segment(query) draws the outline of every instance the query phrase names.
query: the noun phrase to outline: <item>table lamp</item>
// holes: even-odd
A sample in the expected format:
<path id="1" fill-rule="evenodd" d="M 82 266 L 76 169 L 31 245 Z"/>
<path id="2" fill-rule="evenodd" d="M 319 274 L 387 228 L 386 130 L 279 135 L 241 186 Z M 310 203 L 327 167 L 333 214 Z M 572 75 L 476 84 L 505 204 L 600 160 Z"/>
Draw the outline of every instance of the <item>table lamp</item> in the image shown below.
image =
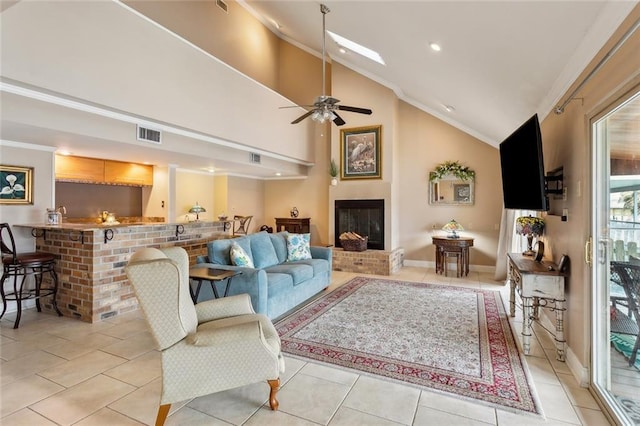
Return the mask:
<path id="1" fill-rule="evenodd" d="M 448 238 L 453 238 L 455 239 L 460 238 L 456 231 L 460 231 L 464 230 L 464 229 L 459 223 L 452 219 L 452 220 L 443 226 L 442 229 L 446 231 L 450 234 L 447 235 Z"/>
<path id="2" fill-rule="evenodd" d="M 528 256 L 533 256 L 535 253 L 532 246 L 534 237 L 538 237 L 543 234 L 545 224 L 543 218 L 528 216 L 524 216 L 516 218 L 516 232 L 517 234 L 526 236 L 527 240 L 527 250 L 522 254 Z"/>
<path id="3" fill-rule="evenodd" d="M 206 212 L 206 209 L 199 205 L 197 201 L 196 204 L 190 208 L 189 213 L 195 213 L 196 215 L 196 221 L 200 220 L 199 219 L 199 213 L 204 212 Z"/>

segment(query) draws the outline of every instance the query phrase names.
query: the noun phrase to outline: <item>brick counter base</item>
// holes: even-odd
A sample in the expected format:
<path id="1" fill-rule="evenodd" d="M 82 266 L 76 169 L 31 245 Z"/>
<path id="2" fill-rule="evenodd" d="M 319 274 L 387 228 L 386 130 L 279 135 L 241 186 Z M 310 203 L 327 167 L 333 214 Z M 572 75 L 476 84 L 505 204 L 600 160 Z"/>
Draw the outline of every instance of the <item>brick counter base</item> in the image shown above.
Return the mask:
<path id="1" fill-rule="evenodd" d="M 192 265 L 197 255 L 207 255 L 206 245 L 209 241 L 219 238 L 228 238 L 221 223 L 192 222 L 183 224 L 184 232 L 178 234 L 176 224 L 154 224 L 147 226 L 128 226 L 115 228 L 108 235 L 112 239 L 105 239 L 107 229 L 85 231 L 81 233 L 66 229 L 47 229 L 36 237 L 36 250 L 54 254 L 56 258 L 56 269 L 59 279 L 57 303 L 64 316 L 74 317 L 86 322 L 96 322 L 138 309 L 138 302 L 124 269 L 131 255 L 136 251 L 145 247 L 157 247 L 181 246 L 187 250 Z M 51 310 L 51 300 L 43 300 L 43 309 Z"/>
<path id="2" fill-rule="evenodd" d="M 361 273 L 380 275 L 390 275 L 399 271 L 403 264 L 404 252 L 404 248 L 398 248 L 391 251 L 375 250 L 368 250 L 359 252 L 351 251 L 346 251 L 341 248 L 333 248 L 333 253 L 332 257 L 333 265 L 333 270 L 346 272 Z"/>

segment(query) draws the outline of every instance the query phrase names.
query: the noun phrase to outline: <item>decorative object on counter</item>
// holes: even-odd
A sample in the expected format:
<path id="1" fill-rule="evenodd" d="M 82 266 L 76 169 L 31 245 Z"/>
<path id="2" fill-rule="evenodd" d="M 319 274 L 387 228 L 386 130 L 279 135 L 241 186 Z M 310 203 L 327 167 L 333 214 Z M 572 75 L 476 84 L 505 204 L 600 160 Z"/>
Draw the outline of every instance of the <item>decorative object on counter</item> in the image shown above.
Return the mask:
<path id="1" fill-rule="evenodd" d="M 115 215 L 113 212 L 103 211 L 100 216 L 103 225 L 116 225 L 120 223 L 116 220 Z"/>
<path id="2" fill-rule="evenodd" d="M 199 214 L 207 211 L 206 210 L 206 209 L 199 205 L 197 201 L 196 204 L 190 208 L 189 213 L 194 213 L 196 214 L 196 218 L 195 221 L 199 221 Z"/>
<path id="3" fill-rule="evenodd" d="M 475 171 L 471 170 L 469 167 L 461 165 L 458 161 L 447 161 L 443 163 L 438 165 L 435 170 L 430 172 L 429 177 L 429 181 L 436 181 L 441 179 L 449 175 L 454 176 L 460 180 L 465 181 L 473 180 L 475 177 Z"/>
<path id="4" fill-rule="evenodd" d="M 273 227 L 271 227 L 265 224 L 260 227 L 260 231 L 266 231 L 268 233 L 273 233 Z"/>
<path id="5" fill-rule="evenodd" d="M 526 236 L 527 240 L 527 250 L 522 254 L 526 256 L 533 256 L 536 254 L 533 250 L 533 238 L 541 236 L 544 231 L 545 223 L 542 218 L 530 216 L 523 216 L 516 219 L 516 234 Z"/>
<path id="6" fill-rule="evenodd" d="M 293 218 L 297 218 L 299 216 L 299 212 L 297 208 L 297 207 L 294 206 L 291 210 L 290 212 L 290 216 Z"/>
<path id="7" fill-rule="evenodd" d="M 33 204 L 33 168 L 16 166 L 0 165 L 0 204 Z"/>
<path id="8" fill-rule="evenodd" d="M 220 221 L 225 221 L 229 218 L 228 217 L 225 213 L 222 213 L 218 215 L 219 222 Z"/>
<path id="9" fill-rule="evenodd" d="M 382 179 L 381 166 L 381 147 L 382 143 L 381 136 L 382 125 L 371 126 L 341 130 L 341 149 L 340 154 L 341 158 L 340 171 L 342 180 L 351 179 Z"/>
<path id="10" fill-rule="evenodd" d="M 442 228 L 442 230 L 449 232 L 448 233 L 447 237 L 455 239 L 460 238 L 460 237 L 457 232 L 459 231 L 463 231 L 464 229 L 459 223 L 452 219 L 451 221 L 445 224 Z"/>
<path id="11" fill-rule="evenodd" d="M 331 185 L 333 186 L 337 186 L 338 180 L 337 178 L 339 171 L 337 164 L 334 159 L 331 159 L 329 170 L 329 173 L 331 177 Z"/>
<path id="12" fill-rule="evenodd" d="M 47 210 L 45 214 L 45 223 L 49 225 L 57 225 L 61 223 L 62 223 L 62 213 L 56 209 L 50 208 L 45 209 Z"/>

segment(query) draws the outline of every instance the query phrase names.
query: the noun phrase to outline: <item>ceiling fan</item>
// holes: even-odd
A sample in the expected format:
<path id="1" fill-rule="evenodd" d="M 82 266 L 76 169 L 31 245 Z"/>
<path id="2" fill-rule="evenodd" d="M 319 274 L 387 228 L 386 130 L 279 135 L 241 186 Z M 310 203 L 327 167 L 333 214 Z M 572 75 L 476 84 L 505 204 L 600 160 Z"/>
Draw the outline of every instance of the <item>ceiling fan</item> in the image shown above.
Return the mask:
<path id="1" fill-rule="evenodd" d="M 332 120 L 337 126 L 341 126 L 346 123 L 337 113 L 338 110 L 370 115 L 373 113 L 371 109 L 343 105 L 339 105 L 340 100 L 325 95 L 325 83 L 326 67 L 325 46 L 326 42 L 325 19 L 326 15 L 331 10 L 325 5 L 320 3 L 320 9 L 323 16 L 323 26 L 322 30 L 323 34 L 322 55 L 322 95 L 317 97 L 313 105 L 305 105 L 302 107 L 313 108 L 290 123 L 297 124 L 309 116 L 315 121 L 322 123 L 328 120 Z"/>

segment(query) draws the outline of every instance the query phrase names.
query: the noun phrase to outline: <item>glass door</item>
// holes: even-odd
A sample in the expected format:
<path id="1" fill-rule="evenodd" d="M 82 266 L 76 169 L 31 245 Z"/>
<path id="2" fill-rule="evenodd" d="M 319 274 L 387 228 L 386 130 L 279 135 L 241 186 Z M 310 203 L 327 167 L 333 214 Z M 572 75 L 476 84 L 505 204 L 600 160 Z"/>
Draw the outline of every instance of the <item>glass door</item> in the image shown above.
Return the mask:
<path id="1" fill-rule="evenodd" d="M 592 341 L 591 378 L 592 390 L 606 407 L 610 415 L 620 424 L 640 424 L 640 360 L 630 364 L 631 353 L 638 334 L 637 318 L 633 313 L 634 302 L 630 302 L 619 270 L 629 263 L 640 262 L 640 224 L 638 220 L 640 181 L 640 92 L 635 92 L 597 117 L 592 123 L 592 209 L 593 261 L 592 290 Z"/>

